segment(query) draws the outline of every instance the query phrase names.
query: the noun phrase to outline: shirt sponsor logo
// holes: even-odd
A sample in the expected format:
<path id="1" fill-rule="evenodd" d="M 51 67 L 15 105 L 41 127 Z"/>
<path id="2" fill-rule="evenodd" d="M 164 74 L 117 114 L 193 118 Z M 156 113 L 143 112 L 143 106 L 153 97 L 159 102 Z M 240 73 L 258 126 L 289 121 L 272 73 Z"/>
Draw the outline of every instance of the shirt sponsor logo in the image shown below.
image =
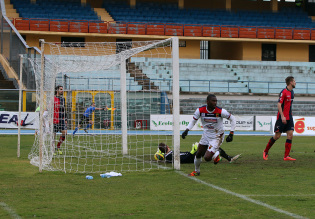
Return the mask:
<path id="1" fill-rule="evenodd" d="M 217 119 L 209 118 L 204 118 L 205 123 L 206 122 L 213 123 L 217 123 Z"/>
<path id="2" fill-rule="evenodd" d="M 211 124 L 204 126 L 209 129 L 214 129 L 214 126 Z"/>

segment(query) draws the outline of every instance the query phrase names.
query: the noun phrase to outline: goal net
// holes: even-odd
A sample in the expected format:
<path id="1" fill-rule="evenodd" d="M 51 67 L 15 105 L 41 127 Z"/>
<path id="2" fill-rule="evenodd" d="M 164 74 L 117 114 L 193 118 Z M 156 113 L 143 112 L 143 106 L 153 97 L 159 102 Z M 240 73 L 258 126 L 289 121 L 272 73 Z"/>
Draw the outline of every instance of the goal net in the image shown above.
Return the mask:
<path id="1" fill-rule="evenodd" d="M 122 172 L 129 171 L 141 171 L 168 167 L 179 169 L 179 145 L 180 141 L 179 118 L 179 89 L 178 38 L 174 37 L 169 39 L 157 41 L 148 41 L 85 43 L 52 43 L 42 42 L 42 59 L 30 59 L 34 69 L 36 80 L 36 98 L 39 111 L 39 125 L 34 143 L 29 156 L 30 162 L 41 170 L 87 173 L 98 173 L 112 171 Z M 169 163 L 155 160 L 154 156 L 161 142 L 170 146 L 174 150 L 173 162 Z M 161 126 L 160 122 L 172 123 L 171 129 L 167 130 Z M 157 121 L 160 117 L 163 117 L 170 121 Z M 178 122 L 173 124 L 173 120 Z"/>

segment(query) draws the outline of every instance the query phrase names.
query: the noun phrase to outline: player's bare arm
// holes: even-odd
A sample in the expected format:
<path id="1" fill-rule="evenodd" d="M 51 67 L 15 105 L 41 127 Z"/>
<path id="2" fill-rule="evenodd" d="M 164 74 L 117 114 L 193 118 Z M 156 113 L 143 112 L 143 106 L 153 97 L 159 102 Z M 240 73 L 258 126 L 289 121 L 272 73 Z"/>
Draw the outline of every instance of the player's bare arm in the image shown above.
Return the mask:
<path id="1" fill-rule="evenodd" d="M 283 113 L 283 112 L 282 108 L 281 103 L 278 103 L 277 105 L 279 113 L 281 117 L 281 119 L 284 125 L 285 124 L 287 123 L 286 118 Z"/>

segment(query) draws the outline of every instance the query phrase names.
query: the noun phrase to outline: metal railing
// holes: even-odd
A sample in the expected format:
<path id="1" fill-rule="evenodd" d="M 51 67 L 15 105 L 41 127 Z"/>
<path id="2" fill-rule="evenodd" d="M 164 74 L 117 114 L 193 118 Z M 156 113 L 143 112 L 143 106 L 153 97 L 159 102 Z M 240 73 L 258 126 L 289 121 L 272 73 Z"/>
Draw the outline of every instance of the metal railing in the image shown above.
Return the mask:
<path id="1" fill-rule="evenodd" d="M 180 85 L 181 92 L 182 94 L 189 93 L 207 93 L 211 92 L 216 93 L 237 93 L 246 94 L 250 93 L 255 94 L 278 94 L 286 85 L 282 82 L 247 81 L 240 81 L 208 80 L 180 80 L 180 84 L 187 83 L 184 85 Z M 18 111 L 18 104 L 19 90 L 12 90 L 0 89 L 0 111 Z M 88 80 L 82 78 L 82 83 L 76 83 L 76 85 L 65 85 L 65 90 L 97 90 L 96 87 L 97 83 L 92 80 Z M 315 82 L 298 82 L 294 90 L 295 94 L 299 94 L 306 95 L 315 94 Z M 150 81 L 159 86 L 159 90 L 156 91 L 171 91 L 172 89 L 171 79 L 166 80 L 160 79 L 150 79 Z M 27 90 L 25 95 L 27 107 L 23 107 L 24 109 L 33 111 L 36 107 L 36 102 L 32 98 L 32 93 L 35 90 Z M 107 78 L 107 85 L 102 86 L 102 90 L 119 90 L 120 86 L 115 83 L 120 78 Z M 134 83 L 134 79 L 128 79 L 129 82 L 127 86 L 127 90 L 132 91 L 139 91 L 143 92 L 140 85 L 131 85 Z"/>

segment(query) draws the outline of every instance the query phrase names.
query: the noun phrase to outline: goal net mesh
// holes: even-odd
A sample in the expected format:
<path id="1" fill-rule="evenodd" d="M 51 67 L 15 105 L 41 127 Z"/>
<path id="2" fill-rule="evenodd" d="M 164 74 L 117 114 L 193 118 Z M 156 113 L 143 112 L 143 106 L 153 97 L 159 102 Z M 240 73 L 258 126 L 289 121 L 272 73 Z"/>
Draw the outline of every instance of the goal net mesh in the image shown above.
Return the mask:
<path id="1" fill-rule="evenodd" d="M 140 171 L 168 167 L 172 167 L 172 163 L 159 162 L 154 159 L 154 155 L 158 149 L 158 144 L 162 142 L 170 146 L 173 146 L 173 130 L 160 130 L 158 122 L 154 121 L 154 115 L 172 115 L 172 104 L 168 97 L 172 95 L 173 90 L 172 47 L 172 39 L 159 41 L 106 42 L 98 43 L 50 43 L 42 42 L 45 59 L 30 59 L 36 78 L 36 96 L 37 104 L 40 108 L 40 123 L 34 143 L 28 156 L 32 165 L 41 166 L 43 170 L 85 173 L 98 173 L 112 171 L 122 172 L 129 171 Z M 65 129 L 65 140 L 62 139 L 63 134 L 54 128 L 56 124 L 56 109 L 55 90 L 56 86 L 63 86 L 62 96 L 65 100 L 64 113 L 66 122 Z M 86 113 L 89 107 L 90 111 Z"/>

